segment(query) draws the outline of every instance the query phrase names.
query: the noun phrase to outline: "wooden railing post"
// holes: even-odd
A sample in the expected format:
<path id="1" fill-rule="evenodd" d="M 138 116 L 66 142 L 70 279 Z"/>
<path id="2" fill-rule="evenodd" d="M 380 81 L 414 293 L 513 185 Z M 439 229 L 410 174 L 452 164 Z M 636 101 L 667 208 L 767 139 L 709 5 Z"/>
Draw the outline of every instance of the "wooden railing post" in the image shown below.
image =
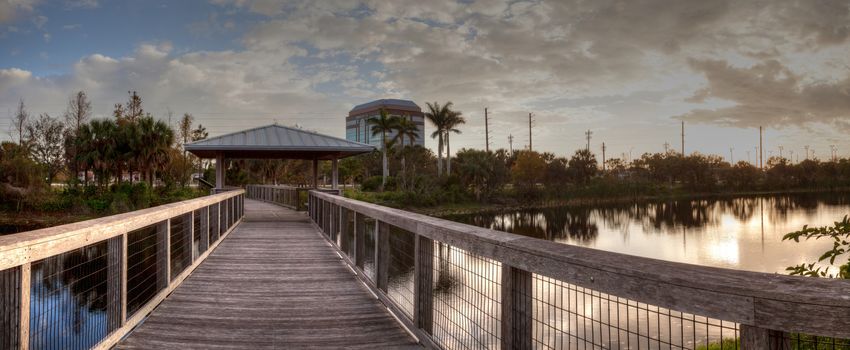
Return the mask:
<path id="1" fill-rule="evenodd" d="M 532 293 L 532 273 L 502 263 L 501 292 L 502 305 L 501 330 L 502 349 L 509 349 L 528 350 L 532 349 L 532 310 L 533 304 Z"/>
<path id="2" fill-rule="evenodd" d="M 739 324 L 740 336 L 740 342 L 743 350 L 780 350 L 791 349 L 790 339 L 784 332 L 743 324 Z"/>
<path id="3" fill-rule="evenodd" d="M 376 269 L 376 283 L 378 288 L 386 293 L 388 290 L 389 254 L 389 237 L 390 233 L 389 224 L 379 221 L 377 225 L 376 254 L 376 259 L 375 263 Z"/>
<path id="4" fill-rule="evenodd" d="M 433 240 L 420 235 L 416 235 L 415 247 L 414 284 L 414 318 L 415 326 L 423 330 L 428 334 L 433 334 L 433 277 L 434 273 L 433 264 Z"/>
<path id="5" fill-rule="evenodd" d="M 18 328 L 20 332 L 19 340 L 20 350 L 29 350 L 30 318 L 31 292 L 31 263 L 28 262 L 20 266 L 20 311 L 19 316 L 20 322 Z"/>

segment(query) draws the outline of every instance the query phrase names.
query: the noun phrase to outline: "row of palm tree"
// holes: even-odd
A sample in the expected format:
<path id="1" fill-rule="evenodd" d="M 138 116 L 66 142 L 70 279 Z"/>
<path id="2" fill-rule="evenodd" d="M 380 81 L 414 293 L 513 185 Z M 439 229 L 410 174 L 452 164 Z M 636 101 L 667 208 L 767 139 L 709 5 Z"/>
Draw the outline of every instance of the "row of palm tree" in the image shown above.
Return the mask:
<path id="1" fill-rule="evenodd" d="M 101 184 L 107 183 L 111 175 L 120 183 L 122 174 L 126 170 L 131 174 L 135 171 L 141 172 L 143 178 L 149 183 L 153 182 L 156 171 L 161 170 L 168 164 L 171 147 L 175 140 L 174 132 L 165 122 L 157 120 L 150 116 L 145 116 L 130 122 L 119 122 L 110 119 L 94 120 L 88 123 L 81 125 L 75 136 L 69 140 L 77 151 L 74 157 L 76 162 L 81 165 L 87 170 L 92 170 L 97 176 Z"/>
<path id="2" fill-rule="evenodd" d="M 441 106 L 437 101 L 433 103 L 426 103 L 429 110 L 424 116 L 434 125 L 436 129 L 431 135 L 432 138 L 436 138 L 438 141 L 437 153 L 438 157 L 437 163 L 438 175 L 442 175 L 443 171 L 443 151 L 445 148 L 446 154 L 446 174 L 451 175 L 451 169 L 450 135 L 453 133 L 458 134 L 462 133 L 457 126 L 467 123 L 461 112 L 452 110 L 453 102 L 447 102 Z"/>
<path id="3" fill-rule="evenodd" d="M 367 119 L 367 125 L 371 125 L 372 136 L 381 136 L 382 168 L 382 189 L 386 184 L 387 178 L 389 175 L 389 171 L 387 153 L 389 148 L 397 142 L 401 143 L 399 149 L 402 150 L 405 146 L 405 139 L 407 138 L 412 146 L 419 136 L 416 124 L 409 118 L 398 116 L 390 116 L 385 109 L 381 109 L 378 118 Z M 405 169 L 405 160 L 402 156 L 402 169 Z M 388 135 L 395 132 L 395 134 L 391 139 Z"/>

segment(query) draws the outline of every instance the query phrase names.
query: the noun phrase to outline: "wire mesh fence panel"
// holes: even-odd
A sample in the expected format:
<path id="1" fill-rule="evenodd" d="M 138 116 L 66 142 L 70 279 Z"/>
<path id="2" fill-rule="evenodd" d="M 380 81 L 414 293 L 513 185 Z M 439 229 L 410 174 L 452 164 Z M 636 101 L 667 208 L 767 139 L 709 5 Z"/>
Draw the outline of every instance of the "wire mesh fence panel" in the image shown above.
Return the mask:
<path id="1" fill-rule="evenodd" d="M 434 308 L 433 340 L 439 345 L 447 349 L 495 349 L 500 347 L 501 337 L 501 264 L 497 261 L 485 258 L 439 242 L 434 242 Z"/>
<path id="2" fill-rule="evenodd" d="M 219 236 L 219 228 L 220 224 L 219 215 L 219 204 L 217 203 L 209 206 L 209 223 L 210 245 L 211 245 L 218 240 Z"/>
<path id="3" fill-rule="evenodd" d="M 388 289 L 387 294 L 390 299 L 405 313 L 408 318 L 412 319 L 414 315 L 414 291 L 415 243 L 416 235 L 410 232 L 395 226 L 389 225 L 389 254 L 388 277 Z"/>
<path id="4" fill-rule="evenodd" d="M 342 224 L 342 230 L 340 244 L 340 248 L 349 258 L 354 259 L 354 247 L 355 237 L 354 233 L 355 225 L 355 216 L 354 211 L 346 208 L 342 208 L 343 215 Z"/>
<path id="5" fill-rule="evenodd" d="M 170 272 L 172 280 L 192 264 L 192 252 L 193 252 L 191 231 L 192 227 L 192 214 L 184 214 L 170 219 L 170 261 L 171 263 Z"/>
<path id="6" fill-rule="evenodd" d="M 372 281 L 376 281 L 376 269 L 375 262 L 376 248 L 377 222 L 375 219 L 358 213 L 358 216 L 362 216 L 362 225 L 363 249 L 362 269 L 363 269 L 365 275 Z"/>
<path id="7" fill-rule="evenodd" d="M 339 230 L 339 208 L 336 204 L 331 204 L 330 207 L 331 214 L 330 217 L 330 237 L 331 241 L 336 243 L 339 247 L 339 240 L 338 242 L 340 228 Z"/>
<path id="8" fill-rule="evenodd" d="M 0 349 L 17 349 L 19 346 L 19 340 L 20 330 L 19 326 L 20 320 L 20 298 L 21 294 L 20 285 L 21 270 L 19 266 L 0 271 Z"/>
<path id="9" fill-rule="evenodd" d="M 199 209 L 194 211 L 192 216 L 193 218 L 192 222 L 193 228 L 193 260 L 197 259 L 200 254 L 204 253 L 207 248 L 206 244 L 202 245 L 202 240 L 201 239 L 202 235 L 207 235 L 208 238 L 208 232 L 202 232 L 202 216 L 204 211 L 203 209 Z"/>
<path id="10" fill-rule="evenodd" d="M 533 278 L 532 298 L 533 302 L 533 343 L 535 348 L 545 349 L 738 349 L 738 326 L 734 323 L 680 312 L 607 294 L 535 274 Z"/>
<path id="11" fill-rule="evenodd" d="M 127 246 L 127 314 L 128 318 L 150 301 L 159 291 L 165 288 L 165 284 L 160 281 L 165 274 L 164 255 L 167 251 L 163 247 L 157 225 L 152 225 L 138 230 L 129 232 L 127 236 L 128 241 Z"/>
<path id="12" fill-rule="evenodd" d="M 770 332 L 769 339 L 770 349 L 811 350 L 850 350 L 850 339 L 842 339 L 836 338 L 815 336 L 807 334 L 777 332 Z"/>
<path id="13" fill-rule="evenodd" d="M 89 349 L 106 337 L 110 332 L 119 326 L 116 317 L 120 317 L 120 297 L 117 301 L 111 296 L 119 295 L 120 283 L 110 283 L 120 277 L 120 259 L 114 258 L 121 248 L 121 244 L 109 244 L 109 239 L 100 242 L 34 262 L 31 266 L 30 328 L 29 349 Z M 112 239 L 120 242 L 121 236 Z"/>

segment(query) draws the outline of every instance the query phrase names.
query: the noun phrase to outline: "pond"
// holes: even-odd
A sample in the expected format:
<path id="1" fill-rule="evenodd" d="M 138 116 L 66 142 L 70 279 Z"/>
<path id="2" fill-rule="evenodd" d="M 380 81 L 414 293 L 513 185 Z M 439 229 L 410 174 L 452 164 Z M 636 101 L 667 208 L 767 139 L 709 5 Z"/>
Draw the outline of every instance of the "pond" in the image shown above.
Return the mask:
<path id="1" fill-rule="evenodd" d="M 701 265 L 771 273 L 785 273 L 786 267 L 805 262 L 813 262 L 833 245 L 831 241 L 781 241 L 784 234 L 801 229 L 804 225 L 815 226 L 831 225 L 850 213 L 850 193 L 809 193 L 801 194 L 693 199 L 585 206 L 572 206 L 447 216 L 446 219 L 547 240 L 633 255 Z"/>

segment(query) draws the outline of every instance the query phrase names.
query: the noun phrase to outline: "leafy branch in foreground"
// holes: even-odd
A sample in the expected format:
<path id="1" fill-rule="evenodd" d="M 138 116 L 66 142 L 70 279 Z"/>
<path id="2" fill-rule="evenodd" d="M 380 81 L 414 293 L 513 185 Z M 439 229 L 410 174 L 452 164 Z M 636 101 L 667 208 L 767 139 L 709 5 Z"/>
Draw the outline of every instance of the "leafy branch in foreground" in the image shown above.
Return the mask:
<path id="1" fill-rule="evenodd" d="M 793 240 L 798 243 L 801 238 L 812 239 L 828 238 L 833 240 L 833 248 L 823 253 L 818 260 L 818 263 L 828 260 L 830 266 L 836 266 L 835 261 L 850 250 L 850 217 L 846 216 L 839 222 L 835 222 L 833 226 L 829 226 L 814 228 L 804 226 L 802 230 L 786 234 L 782 240 Z M 847 256 L 847 262 L 838 266 L 839 270 L 837 275 L 830 273 L 828 267 L 815 267 L 816 263 L 802 264 L 785 268 L 792 275 L 796 275 L 816 277 L 839 278 L 850 279 L 850 256 Z"/>

